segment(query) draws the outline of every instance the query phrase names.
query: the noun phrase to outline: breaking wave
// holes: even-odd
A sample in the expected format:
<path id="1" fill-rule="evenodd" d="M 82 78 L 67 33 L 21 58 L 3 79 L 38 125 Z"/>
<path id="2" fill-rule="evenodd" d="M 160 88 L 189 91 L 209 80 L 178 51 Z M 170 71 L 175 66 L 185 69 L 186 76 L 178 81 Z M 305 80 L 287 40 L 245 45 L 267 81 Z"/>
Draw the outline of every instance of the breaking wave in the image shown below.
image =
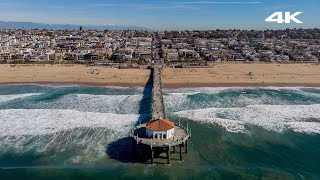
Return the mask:
<path id="1" fill-rule="evenodd" d="M 81 87 L 53 87 L 49 86 L 39 87 L 30 86 L 26 87 L 10 87 L 1 93 L 16 93 L 12 95 L 0 95 L 0 158 L 4 157 L 9 153 L 30 156 L 37 160 L 36 164 L 51 163 L 58 163 L 83 164 L 89 162 L 96 163 L 107 158 L 106 149 L 110 143 L 128 136 L 129 129 L 133 127 L 139 119 L 147 119 L 148 115 L 140 115 L 149 112 L 143 110 L 147 104 L 149 95 L 143 94 L 143 88 L 127 89 L 121 89 Z M 227 131 L 245 133 L 250 132 L 250 125 L 259 126 L 269 130 L 283 132 L 287 130 L 292 130 L 296 132 L 312 134 L 320 134 L 320 93 L 319 89 L 285 88 L 193 88 L 187 89 L 164 90 L 164 99 L 167 113 L 201 122 L 211 123 L 223 126 Z"/>
<path id="2" fill-rule="evenodd" d="M 173 112 L 197 109 L 218 108 L 240 108 L 252 105 L 301 105 L 320 104 L 320 89 L 314 88 L 282 87 L 284 88 L 248 88 L 241 87 L 237 88 L 203 88 L 171 90 L 166 90 L 164 98 L 167 111 Z"/>
<path id="3" fill-rule="evenodd" d="M 78 128 L 87 128 L 85 127 L 95 128 L 102 127 L 115 130 L 121 131 L 124 126 L 128 126 L 134 122 L 138 119 L 139 115 L 116 114 L 106 113 L 83 112 L 72 110 L 38 109 L 7 109 L 5 110 L 0 110 L 0 126 L 1 124 L 0 132 L 0 136 L 8 136 L 31 135 L 38 135 L 54 133 L 62 131 L 70 130 Z"/>
<path id="4" fill-rule="evenodd" d="M 142 95 L 103 95 L 81 94 L 72 94 L 64 95 L 60 97 L 55 95 L 56 94 L 50 95 L 44 94 L 43 97 L 38 98 L 33 101 L 28 101 L 19 106 L 20 109 L 30 109 L 28 108 L 37 109 L 65 109 L 81 111 L 90 112 L 112 113 L 119 114 L 137 114 L 139 109 L 139 103 L 142 99 Z M 49 102 L 45 99 L 49 99 L 52 98 Z M 16 107 L 15 103 L 12 107 Z"/>
<path id="5" fill-rule="evenodd" d="M 6 95 L 0 95 L 0 103 L 2 103 L 17 99 L 24 98 L 28 97 L 33 96 L 41 95 L 41 93 L 25 93 L 27 94 L 22 94 Z"/>
<path id="6" fill-rule="evenodd" d="M 81 94 L 77 94 L 79 101 L 83 110 L 86 109 L 90 109 L 92 110 L 97 109 L 102 107 L 109 111 L 107 112 L 122 113 L 133 113 L 138 112 L 139 107 L 139 103 L 142 99 L 142 95 L 97 95 Z"/>
<path id="7" fill-rule="evenodd" d="M 83 112 L 72 110 L 46 109 L 6 109 L 0 111 L 0 153 L 14 153 L 18 154 L 31 152 L 46 153 L 48 158 L 52 158 L 51 161 L 54 161 L 55 154 L 62 153 L 73 152 L 71 156 L 66 158 L 67 163 L 77 163 L 95 161 L 106 156 L 105 151 L 106 145 L 120 138 L 128 136 L 129 131 L 134 125 L 139 117 L 137 114 L 115 114 L 109 113 Z"/>
<path id="8" fill-rule="evenodd" d="M 320 104 L 316 104 L 312 105 L 250 105 L 245 107 L 239 108 L 217 108 L 199 109 L 176 112 L 173 114 L 181 117 L 190 119 L 202 122 L 208 122 L 216 124 L 224 127 L 227 131 L 232 132 L 242 132 L 246 133 L 248 130 L 245 125 L 254 125 L 262 127 L 268 130 L 272 130 L 280 132 L 283 132 L 287 130 L 292 130 L 296 132 L 312 134 L 320 134 Z"/>

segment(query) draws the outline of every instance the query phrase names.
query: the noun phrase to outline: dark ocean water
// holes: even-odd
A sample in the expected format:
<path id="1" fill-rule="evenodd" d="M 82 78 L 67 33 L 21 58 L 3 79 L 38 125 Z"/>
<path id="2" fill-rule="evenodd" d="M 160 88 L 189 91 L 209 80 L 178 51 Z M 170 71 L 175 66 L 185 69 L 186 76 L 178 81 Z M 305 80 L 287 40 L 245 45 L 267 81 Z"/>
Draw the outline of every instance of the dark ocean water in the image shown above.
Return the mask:
<path id="1" fill-rule="evenodd" d="M 196 88 L 165 90 L 165 103 L 167 116 L 176 123 L 181 122 L 184 126 L 188 125 L 192 130 L 192 138 L 190 142 L 189 153 L 184 156 L 184 162 L 179 162 L 178 154 L 172 156 L 171 166 L 164 165 L 162 159 L 156 159 L 156 165 L 152 166 L 139 163 L 131 164 L 131 144 L 127 139 L 128 131 L 138 123 L 149 119 L 150 113 L 150 90 L 142 88 L 131 88 L 37 85 L 11 85 L 9 86 L 0 86 L 0 179 L 150 179 L 306 179 L 320 179 L 320 89 L 312 88 Z"/>

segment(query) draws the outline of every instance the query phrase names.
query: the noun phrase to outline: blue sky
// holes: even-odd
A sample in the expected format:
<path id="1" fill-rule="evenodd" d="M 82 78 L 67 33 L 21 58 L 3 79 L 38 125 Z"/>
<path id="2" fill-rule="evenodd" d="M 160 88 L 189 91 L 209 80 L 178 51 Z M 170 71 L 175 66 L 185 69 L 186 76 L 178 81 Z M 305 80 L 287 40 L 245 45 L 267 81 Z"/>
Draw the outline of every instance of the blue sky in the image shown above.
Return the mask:
<path id="1" fill-rule="evenodd" d="M 318 0 L 198 0 L 115 0 L 18 0 L 0 0 L 0 20 L 9 21 L 27 21 L 56 24 L 77 24 L 84 25 L 88 24 L 93 25 L 113 24 L 118 25 L 132 25 L 143 26 L 158 30 L 171 29 L 181 30 L 188 29 L 198 29 L 202 30 L 219 28 L 222 29 L 232 29 L 236 28 L 245 29 L 251 29 L 300 28 L 309 28 L 320 27 L 320 1 Z M 276 11 L 287 11 L 294 12 L 299 11 L 304 12 L 297 18 L 304 22 L 304 24 L 274 24 L 267 23 L 263 20 Z"/>

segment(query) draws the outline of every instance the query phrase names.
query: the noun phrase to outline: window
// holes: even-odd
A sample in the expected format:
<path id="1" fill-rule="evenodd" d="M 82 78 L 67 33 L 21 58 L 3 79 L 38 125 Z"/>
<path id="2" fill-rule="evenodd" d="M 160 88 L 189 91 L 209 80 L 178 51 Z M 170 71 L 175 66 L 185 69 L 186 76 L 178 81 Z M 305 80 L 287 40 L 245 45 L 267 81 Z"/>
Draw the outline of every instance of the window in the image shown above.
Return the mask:
<path id="1" fill-rule="evenodd" d="M 163 137 L 163 139 L 166 139 L 166 134 L 164 134 Z"/>

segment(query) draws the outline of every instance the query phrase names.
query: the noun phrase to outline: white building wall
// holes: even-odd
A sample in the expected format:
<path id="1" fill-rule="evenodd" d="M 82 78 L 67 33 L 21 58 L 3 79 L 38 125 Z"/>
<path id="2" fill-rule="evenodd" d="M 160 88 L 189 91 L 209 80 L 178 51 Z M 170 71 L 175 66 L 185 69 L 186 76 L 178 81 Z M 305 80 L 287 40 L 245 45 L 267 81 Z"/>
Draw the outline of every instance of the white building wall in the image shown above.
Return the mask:
<path id="1" fill-rule="evenodd" d="M 167 139 L 172 138 L 174 135 L 174 128 L 173 128 L 167 131 Z"/>
<path id="2" fill-rule="evenodd" d="M 147 128 L 146 129 L 146 133 L 147 137 L 155 139 L 165 139 L 163 138 L 165 134 L 166 136 L 165 140 L 166 139 L 168 139 L 173 137 L 174 135 L 174 128 L 167 131 L 153 131 Z M 157 138 L 155 138 L 156 136 L 157 134 Z"/>

